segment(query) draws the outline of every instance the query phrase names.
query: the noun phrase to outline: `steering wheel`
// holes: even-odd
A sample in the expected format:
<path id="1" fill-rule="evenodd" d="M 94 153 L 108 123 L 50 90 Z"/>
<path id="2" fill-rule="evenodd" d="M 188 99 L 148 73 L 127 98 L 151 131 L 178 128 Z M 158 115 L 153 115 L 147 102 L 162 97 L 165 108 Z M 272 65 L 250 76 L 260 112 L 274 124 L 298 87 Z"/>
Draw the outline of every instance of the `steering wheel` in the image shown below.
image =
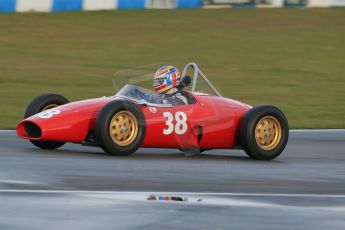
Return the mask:
<path id="1" fill-rule="evenodd" d="M 181 80 L 178 86 L 177 85 L 178 92 L 184 91 L 183 90 L 184 88 L 189 86 L 191 82 L 192 81 L 190 76 L 185 75 Z"/>

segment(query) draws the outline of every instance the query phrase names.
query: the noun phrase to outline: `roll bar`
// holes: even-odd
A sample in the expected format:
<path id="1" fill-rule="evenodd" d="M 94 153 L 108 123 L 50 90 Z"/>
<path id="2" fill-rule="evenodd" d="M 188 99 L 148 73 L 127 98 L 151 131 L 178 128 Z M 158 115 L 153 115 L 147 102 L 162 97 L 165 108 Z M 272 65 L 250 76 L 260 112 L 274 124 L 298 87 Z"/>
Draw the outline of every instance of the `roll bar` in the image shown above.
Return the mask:
<path id="1" fill-rule="evenodd" d="M 209 81 L 205 74 L 201 71 L 196 63 L 192 62 L 191 62 L 187 64 L 186 65 L 183 70 L 182 75 L 183 78 L 186 74 L 189 67 L 190 68 L 194 69 L 194 72 L 192 82 L 192 92 L 195 92 L 196 85 L 197 79 L 199 75 L 203 78 L 210 87 L 217 95 L 218 96 L 222 97 L 222 96 L 212 83 Z"/>

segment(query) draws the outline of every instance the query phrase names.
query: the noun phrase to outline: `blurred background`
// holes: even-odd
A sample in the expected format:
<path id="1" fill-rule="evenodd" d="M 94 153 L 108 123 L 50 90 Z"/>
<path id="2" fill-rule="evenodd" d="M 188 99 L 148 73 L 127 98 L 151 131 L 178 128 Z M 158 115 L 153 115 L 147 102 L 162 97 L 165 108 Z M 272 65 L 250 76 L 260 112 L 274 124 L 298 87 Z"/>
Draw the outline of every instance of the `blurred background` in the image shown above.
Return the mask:
<path id="1" fill-rule="evenodd" d="M 345 7 L 345 0 L 147 0 L 0 0 L 0 129 L 13 129 L 22 118 L 26 107 L 33 97 L 44 92 L 57 92 L 72 101 L 115 94 L 111 79 L 116 71 L 163 61 L 182 69 L 187 62 L 196 62 L 203 71 L 225 96 L 253 105 L 266 103 L 278 106 L 285 112 L 292 128 L 345 128 Z"/>

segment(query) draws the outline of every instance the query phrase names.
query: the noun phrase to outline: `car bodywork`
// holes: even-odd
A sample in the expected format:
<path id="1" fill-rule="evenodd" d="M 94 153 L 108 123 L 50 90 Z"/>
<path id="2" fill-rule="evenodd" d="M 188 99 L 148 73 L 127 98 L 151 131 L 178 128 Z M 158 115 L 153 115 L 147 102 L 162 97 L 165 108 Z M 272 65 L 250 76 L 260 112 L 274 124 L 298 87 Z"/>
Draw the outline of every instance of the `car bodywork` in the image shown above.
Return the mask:
<path id="1" fill-rule="evenodd" d="M 185 76 L 188 68 L 194 69 L 194 73 L 193 80 L 191 85 L 192 89 L 188 93 L 194 100 L 192 104 L 184 105 L 156 104 L 149 101 L 128 96 L 120 92 L 114 96 L 98 98 L 74 102 L 70 103 L 46 110 L 25 119 L 18 124 L 17 129 L 18 136 L 26 139 L 33 140 L 56 141 L 78 143 L 86 145 L 97 145 L 93 136 L 97 117 L 101 109 L 110 102 L 118 100 L 125 100 L 134 103 L 140 108 L 144 115 L 146 124 L 146 132 L 141 147 L 153 148 L 210 149 L 226 149 L 233 148 L 238 145 L 238 138 L 241 121 L 246 113 L 251 107 L 243 103 L 230 99 L 222 97 L 221 95 L 198 67 L 195 63 L 188 63 L 184 69 L 182 76 Z M 213 94 L 200 93 L 196 91 L 198 77 L 203 79 L 213 91 Z M 183 125 L 187 126 L 183 132 L 178 132 L 179 125 L 184 129 Z M 178 124 L 178 119 L 183 119 L 185 124 Z M 183 117 L 179 117 L 182 113 Z"/>

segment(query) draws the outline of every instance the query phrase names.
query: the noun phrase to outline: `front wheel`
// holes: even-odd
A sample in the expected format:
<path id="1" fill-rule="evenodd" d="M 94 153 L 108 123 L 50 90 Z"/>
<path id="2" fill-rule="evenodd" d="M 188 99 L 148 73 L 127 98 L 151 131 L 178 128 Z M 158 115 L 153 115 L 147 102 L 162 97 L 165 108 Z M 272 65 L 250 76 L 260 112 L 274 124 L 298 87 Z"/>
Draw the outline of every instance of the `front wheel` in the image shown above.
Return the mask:
<path id="1" fill-rule="evenodd" d="M 257 160 L 271 160 L 279 156 L 285 148 L 288 141 L 289 133 L 289 129 L 287 120 L 285 116 L 281 110 L 273 106 L 267 105 L 261 105 L 253 108 L 246 114 L 243 120 L 241 130 L 241 143 L 246 153 L 251 157 Z"/>
<path id="2" fill-rule="evenodd" d="M 140 146 L 145 136 L 146 126 L 144 115 L 137 105 L 127 101 L 113 101 L 104 106 L 100 112 L 96 120 L 95 134 L 97 142 L 98 142 L 104 151 L 112 155 L 119 156 L 125 156 L 134 153 Z"/>
<path id="3" fill-rule="evenodd" d="M 27 118 L 43 111 L 54 108 L 61 105 L 69 103 L 69 101 L 64 97 L 60 95 L 52 93 L 45 93 L 40 95 L 33 99 L 27 107 L 23 118 Z M 55 149 L 60 147 L 64 145 L 66 143 L 64 142 L 47 141 L 35 140 L 30 140 L 31 143 L 36 146 L 42 149 Z"/>

